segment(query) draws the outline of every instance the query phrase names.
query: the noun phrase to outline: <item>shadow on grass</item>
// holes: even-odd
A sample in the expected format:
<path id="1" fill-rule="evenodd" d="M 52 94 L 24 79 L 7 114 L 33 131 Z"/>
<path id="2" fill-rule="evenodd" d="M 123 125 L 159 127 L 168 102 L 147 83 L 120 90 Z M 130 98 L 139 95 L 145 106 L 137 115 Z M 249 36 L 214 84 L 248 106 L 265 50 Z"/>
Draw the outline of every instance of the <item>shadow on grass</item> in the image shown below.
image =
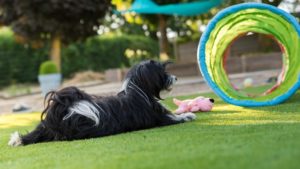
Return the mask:
<path id="1" fill-rule="evenodd" d="M 280 104 L 274 106 L 256 107 L 248 107 L 244 109 L 246 109 L 260 111 L 266 111 L 274 113 L 300 113 L 300 93 L 298 92 L 291 97 L 291 98 L 284 102 Z"/>
<path id="2" fill-rule="evenodd" d="M 240 114 L 241 112 L 240 111 L 228 110 L 217 110 L 219 111 L 206 112 L 202 112 L 198 113 L 198 114 L 202 113 L 200 114 L 207 114 L 210 115 L 208 114 L 215 115 L 227 115 Z"/>

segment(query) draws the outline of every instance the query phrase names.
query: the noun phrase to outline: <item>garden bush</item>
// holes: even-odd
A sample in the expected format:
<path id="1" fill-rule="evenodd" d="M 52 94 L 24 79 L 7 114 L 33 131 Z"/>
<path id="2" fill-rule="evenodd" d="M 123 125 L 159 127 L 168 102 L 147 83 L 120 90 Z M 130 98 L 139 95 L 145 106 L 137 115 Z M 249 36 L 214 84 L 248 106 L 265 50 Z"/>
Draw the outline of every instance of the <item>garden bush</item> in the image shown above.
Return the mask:
<path id="1" fill-rule="evenodd" d="M 147 51 L 152 57 L 158 57 L 158 46 L 157 42 L 150 39 L 142 36 L 123 35 L 121 36 L 111 36 L 93 37 L 88 39 L 83 43 L 75 43 L 70 45 L 63 50 L 62 65 L 62 71 L 65 77 L 69 77 L 72 73 L 84 70 L 104 71 L 109 68 L 127 67 L 131 66 L 128 58 L 125 53 L 127 49 Z"/>
<path id="2" fill-rule="evenodd" d="M 59 72 L 55 63 L 54 62 L 49 60 L 50 61 L 46 61 L 41 64 L 39 70 L 39 75 L 55 74 Z"/>
<path id="3" fill-rule="evenodd" d="M 11 33 L 7 32 L 8 33 L 1 33 L 0 36 L 0 87 L 2 87 L 14 83 L 20 83 L 33 82 L 37 81 L 37 76 L 39 68 L 40 63 L 47 59 L 47 51 L 45 48 L 35 49 L 23 44 L 16 43 Z"/>
<path id="4" fill-rule="evenodd" d="M 77 42 L 64 47 L 62 50 L 62 73 L 64 77 L 69 77 L 76 72 L 88 70 L 99 71 L 103 71 L 110 68 L 126 67 L 130 66 L 129 58 L 126 57 L 125 52 L 127 49 L 136 50 L 140 49 L 147 52 L 150 56 L 157 57 L 158 55 L 158 46 L 157 42 L 146 37 L 128 35 L 114 36 L 98 36 L 92 37 L 83 42 Z M 0 33 L 0 87 L 6 86 L 13 83 L 28 83 L 37 82 L 37 76 L 39 72 L 39 67 L 41 63 L 49 59 L 48 55 L 49 47 L 37 48 L 39 49 L 33 48 L 26 44 L 17 43 L 12 33 Z"/>

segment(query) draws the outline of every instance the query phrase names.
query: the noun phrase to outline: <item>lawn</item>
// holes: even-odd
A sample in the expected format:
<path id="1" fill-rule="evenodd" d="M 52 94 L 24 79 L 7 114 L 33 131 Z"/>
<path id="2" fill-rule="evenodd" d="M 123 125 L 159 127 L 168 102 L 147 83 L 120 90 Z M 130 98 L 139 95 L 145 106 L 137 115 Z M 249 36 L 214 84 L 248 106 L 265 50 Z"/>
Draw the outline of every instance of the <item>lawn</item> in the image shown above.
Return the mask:
<path id="1" fill-rule="evenodd" d="M 12 115 L 0 116 L 0 168 L 4 169 L 23 168 L 21 169 L 31 168 L 43 169 L 50 168 L 74 168 L 83 169 L 90 168 L 109 169 L 132 168 L 142 169 L 146 168 L 151 169 L 155 168 L 170 169 L 206 168 L 243 169 L 259 169 L 263 168 L 270 169 L 298 169 L 300 165 L 300 91 L 285 103 L 277 106 L 254 108 L 244 108 L 226 104 L 213 94 L 208 94 L 208 96 L 215 98 L 216 102 L 213 111 L 208 113 L 198 113 L 196 121 L 177 125 L 140 131 L 101 138 L 68 142 L 60 142 L 46 143 L 14 148 L 7 146 L 10 133 L 17 130 L 23 133 L 32 129 L 39 119 L 40 113 Z M 162 103 L 173 110 L 176 109 L 169 98 Z M 195 96 L 184 96 L 180 98 L 189 98 Z"/>

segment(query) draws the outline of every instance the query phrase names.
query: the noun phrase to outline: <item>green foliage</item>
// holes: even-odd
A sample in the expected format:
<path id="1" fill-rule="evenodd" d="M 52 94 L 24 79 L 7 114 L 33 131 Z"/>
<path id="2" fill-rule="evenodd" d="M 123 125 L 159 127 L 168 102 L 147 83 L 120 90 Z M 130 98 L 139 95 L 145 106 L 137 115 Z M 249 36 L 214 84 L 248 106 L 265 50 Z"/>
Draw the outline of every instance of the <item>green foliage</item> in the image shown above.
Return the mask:
<path id="1" fill-rule="evenodd" d="M 63 50 L 62 59 L 62 71 L 65 77 L 69 77 L 72 73 L 80 71 L 85 70 L 103 71 L 109 68 L 126 67 L 131 65 L 129 60 L 126 56 L 125 51 L 128 49 L 148 51 L 149 57 L 153 58 L 158 56 L 158 43 L 146 37 L 142 36 L 133 36 L 123 35 L 121 36 L 109 36 L 93 37 L 88 39 L 83 43 L 78 43 L 72 44 Z M 140 58 L 139 61 L 143 59 L 145 58 Z"/>
<path id="2" fill-rule="evenodd" d="M 73 73 L 86 70 L 103 71 L 109 68 L 115 68 L 119 67 L 130 66 L 130 61 L 125 55 L 126 49 L 138 50 L 139 49 L 147 52 L 151 58 L 158 56 L 158 46 L 157 42 L 143 36 L 133 36 L 124 35 L 120 36 L 115 36 L 91 37 L 84 42 L 71 44 L 62 50 L 62 72 L 65 77 L 70 77 Z M 47 54 L 49 50 L 47 46 L 39 49 L 35 49 L 27 45 L 23 45 L 16 42 L 14 38 L 11 34 L 0 34 L 0 87 L 6 86 L 12 84 L 17 83 L 36 82 L 39 71 L 39 67 L 41 63 L 49 59 Z"/>
<path id="3" fill-rule="evenodd" d="M 46 60 L 47 56 L 47 49 L 43 48 L 39 49 L 34 49 L 26 45 L 19 44 L 15 42 L 14 38 L 11 36 L 1 34 L 0 37 L 0 87 L 1 87 L 18 82 L 19 83 L 32 82 L 36 81 L 39 66 L 42 61 Z"/>
<path id="4" fill-rule="evenodd" d="M 48 60 L 48 61 L 43 62 L 40 66 L 39 71 L 39 75 L 54 74 L 59 72 L 56 65 L 53 61 Z"/>
<path id="5" fill-rule="evenodd" d="M 150 54 L 145 50 L 143 50 L 137 49 L 139 50 L 126 49 L 125 54 L 126 57 L 128 58 L 130 66 L 132 66 L 140 62 L 141 60 L 152 59 Z"/>
<path id="6" fill-rule="evenodd" d="M 81 40 L 93 35 L 97 35 L 97 28 L 101 23 L 103 18 L 108 10 L 110 4 L 110 0 L 100 0 L 86 1 L 82 0 L 60 1 L 52 1 L 28 0 L 24 1 L 12 0 L 0 0 L 0 23 L 3 25 L 12 26 L 13 31 L 24 38 L 32 40 L 47 40 L 58 35 L 61 37 L 64 42 L 71 42 L 75 40 Z"/>

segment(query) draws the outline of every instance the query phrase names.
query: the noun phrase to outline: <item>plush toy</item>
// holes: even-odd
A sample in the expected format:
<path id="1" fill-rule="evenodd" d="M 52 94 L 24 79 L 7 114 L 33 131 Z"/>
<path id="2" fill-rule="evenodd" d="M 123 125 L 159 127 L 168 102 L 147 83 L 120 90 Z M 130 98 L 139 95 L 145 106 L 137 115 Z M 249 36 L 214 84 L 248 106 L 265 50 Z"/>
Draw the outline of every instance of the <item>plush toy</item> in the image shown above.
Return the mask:
<path id="1" fill-rule="evenodd" d="M 211 110 L 213 106 L 214 100 L 214 99 L 202 97 L 201 96 L 193 99 L 181 100 L 179 100 L 175 98 L 174 97 L 173 101 L 178 107 L 175 111 L 176 114 L 180 114 L 188 112 L 198 112 L 196 111 L 206 112 Z"/>

